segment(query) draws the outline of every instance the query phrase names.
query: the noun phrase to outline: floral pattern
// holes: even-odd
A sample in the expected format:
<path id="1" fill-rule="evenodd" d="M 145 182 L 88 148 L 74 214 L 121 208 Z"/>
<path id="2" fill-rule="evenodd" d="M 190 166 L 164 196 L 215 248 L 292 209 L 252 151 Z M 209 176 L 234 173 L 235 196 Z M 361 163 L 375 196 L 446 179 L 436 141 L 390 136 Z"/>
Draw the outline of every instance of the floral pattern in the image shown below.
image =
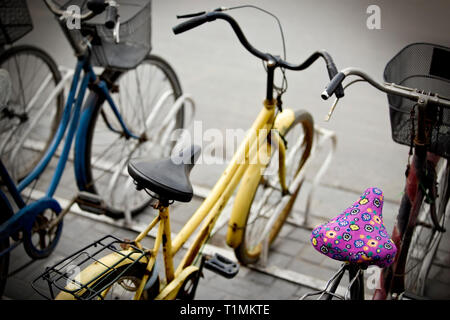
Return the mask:
<path id="1" fill-rule="evenodd" d="M 362 265 L 376 265 L 382 268 L 389 266 L 393 262 L 397 249 L 395 245 L 388 235 L 382 219 L 383 197 L 382 191 L 378 188 L 368 188 L 355 203 L 329 222 L 318 226 L 312 231 L 311 238 L 311 242 L 316 250 L 336 260 L 345 261 Z"/>

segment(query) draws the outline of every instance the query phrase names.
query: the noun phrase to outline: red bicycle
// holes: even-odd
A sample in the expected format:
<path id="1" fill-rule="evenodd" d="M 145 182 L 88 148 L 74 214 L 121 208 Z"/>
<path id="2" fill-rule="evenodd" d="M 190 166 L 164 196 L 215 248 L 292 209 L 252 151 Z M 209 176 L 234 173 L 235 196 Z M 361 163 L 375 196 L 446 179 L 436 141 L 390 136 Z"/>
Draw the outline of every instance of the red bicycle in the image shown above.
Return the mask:
<path id="1" fill-rule="evenodd" d="M 393 140 L 398 143 L 410 146 L 410 150 L 406 172 L 406 183 L 395 226 L 391 237 L 397 249 L 393 263 L 382 270 L 379 286 L 374 295 L 373 299 L 386 299 L 419 298 L 427 295 L 427 278 L 443 234 L 445 219 L 450 213 L 449 203 L 450 188 L 449 184 L 450 174 L 450 111 L 450 49 L 442 46 L 424 43 L 415 43 L 404 48 L 388 63 L 384 71 L 384 83 L 377 82 L 362 70 L 351 68 L 344 69 L 333 78 L 322 94 L 322 99 L 328 99 L 345 78 L 352 76 L 358 77 L 347 84 L 344 88 L 364 80 L 377 89 L 388 94 L 391 126 Z M 353 261 L 347 260 L 343 266 L 328 283 L 326 289 L 319 292 L 321 297 L 333 298 L 338 296 L 335 292 L 343 275 L 348 269 L 350 276 L 350 284 L 345 298 L 364 299 L 363 270 L 368 266 L 364 259 Z M 330 116 L 337 104 L 337 98 L 328 116 Z"/>

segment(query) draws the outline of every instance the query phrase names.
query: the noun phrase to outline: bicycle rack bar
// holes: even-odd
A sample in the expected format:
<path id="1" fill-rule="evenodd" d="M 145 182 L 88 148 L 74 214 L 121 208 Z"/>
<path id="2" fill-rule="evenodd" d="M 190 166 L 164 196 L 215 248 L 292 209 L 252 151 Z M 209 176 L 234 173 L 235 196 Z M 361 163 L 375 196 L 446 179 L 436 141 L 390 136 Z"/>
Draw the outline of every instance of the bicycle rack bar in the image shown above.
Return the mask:
<path id="1" fill-rule="evenodd" d="M 315 126 L 315 133 L 318 138 L 318 142 L 313 146 L 310 157 L 306 161 L 303 168 L 296 178 L 292 183 L 289 188 L 290 193 L 293 193 L 304 180 L 309 168 L 314 161 L 315 157 L 321 149 L 325 141 L 330 139 L 332 143 L 332 147 L 327 156 L 327 157 L 318 171 L 315 176 L 313 182 L 310 192 L 308 195 L 306 209 L 304 213 L 303 222 L 297 226 L 308 229 L 312 229 L 308 224 L 307 225 L 311 198 L 312 198 L 314 189 L 318 184 L 321 178 L 330 164 L 336 148 L 336 137 L 334 132 Z M 269 239 L 270 231 L 277 220 L 278 215 L 289 200 L 289 196 L 284 196 L 274 210 L 277 214 L 271 216 L 262 234 L 260 239 L 263 244 L 261 255 L 258 264 L 264 267 L 267 265 L 269 245 Z"/>
<path id="2" fill-rule="evenodd" d="M 156 128 L 155 132 L 150 134 L 152 140 L 159 141 L 159 145 L 163 147 L 170 144 L 168 140 L 175 124 L 174 118 L 176 117 L 176 114 L 188 101 L 191 107 L 192 116 L 189 122 L 190 125 L 195 113 L 195 103 L 191 96 L 187 94 L 184 94 L 177 99 L 168 112 L 162 123 Z M 113 172 L 113 175 L 108 186 L 108 194 L 111 194 L 119 179 L 118 179 L 121 174 L 128 177 L 122 189 L 129 190 L 132 188 L 133 180 L 128 175 L 126 171 L 126 165 L 136 149 L 139 143 L 136 143 L 133 150 L 128 158 L 124 159 L 114 166 L 105 165 L 109 168 L 117 167 Z M 161 112 L 165 101 L 174 94 L 166 91 L 158 101 L 146 121 L 146 128 L 149 128 L 153 123 L 158 112 Z M 131 226 L 132 220 L 130 210 L 126 208 L 125 213 L 125 223 Z M 165 154 L 164 152 L 163 156 L 170 156 L 170 154 Z M 164 138 L 158 139 L 161 134 Z M 166 128 L 164 134 L 160 133 Z M 125 192 L 123 196 L 127 196 Z"/>
<path id="3" fill-rule="evenodd" d="M 60 70 L 63 74 L 62 80 L 56 86 L 52 93 L 46 100 L 44 103 L 44 105 L 34 117 L 29 128 L 21 137 L 21 138 L 12 151 L 10 157 L 10 161 L 14 160 L 18 152 L 22 147 L 26 138 L 28 137 L 31 131 L 39 120 L 42 117 L 52 101 L 64 88 L 65 84 L 70 81 L 73 75 L 74 71 L 68 68 L 60 67 Z M 36 102 L 39 96 L 42 92 L 45 87 L 44 84 L 47 85 L 50 81 L 44 81 L 36 93 L 30 101 L 26 107 L 26 110 L 29 110 Z M 6 142 L 10 140 L 11 136 L 14 134 L 14 130 L 12 130 L 5 139 L 3 144 L 0 147 L 0 153 L 2 153 L 4 147 Z"/>
<path id="4" fill-rule="evenodd" d="M 331 143 L 331 147 L 328 153 L 326 158 L 323 162 L 321 166 L 314 177 L 311 188 L 306 201 L 306 205 L 305 210 L 303 214 L 303 220 L 301 223 L 301 227 L 312 229 L 308 224 L 308 219 L 310 211 L 311 203 L 315 190 L 315 189 L 319 184 L 322 177 L 328 168 L 331 163 L 335 153 L 336 152 L 337 140 L 336 134 L 332 131 L 316 126 L 315 125 L 315 130 L 316 136 L 319 140 L 314 146 L 310 158 L 316 156 L 322 149 L 326 141 L 329 140 Z M 294 215 L 293 219 L 301 221 L 301 217 L 299 218 Z"/>
<path id="5" fill-rule="evenodd" d="M 191 105 L 192 111 L 192 115 L 187 125 L 191 123 L 195 113 L 195 103 L 191 96 L 186 94 L 179 97 L 172 106 L 159 128 L 162 130 L 166 127 L 168 127 L 163 135 L 164 139 L 159 140 L 157 139 L 161 134 L 156 133 L 154 138 L 152 140 L 160 141 L 158 144 L 163 147 L 170 144 L 167 140 L 169 139 L 175 123 L 173 120 L 180 108 L 187 102 Z M 117 182 L 120 172 L 128 177 L 123 187 L 126 191 L 133 187 L 133 179 L 129 177 L 126 171 L 126 163 L 128 162 L 129 158 L 124 160 L 124 163 L 120 166 L 118 166 L 118 171 L 114 173 L 108 190 L 112 191 L 116 182 Z M 161 109 L 168 97 L 172 95 L 170 92 L 165 92 L 155 105 L 155 107 L 149 116 L 146 121 L 146 127 L 152 124 L 157 113 Z M 125 210 L 126 223 L 130 225 L 132 224 L 132 218 L 129 210 Z M 169 156 L 169 154 L 163 154 L 163 156 Z M 153 134 L 151 134 L 152 138 Z M 131 158 L 132 153 L 130 155 Z"/>
<path id="6" fill-rule="evenodd" d="M 151 131 L 151 136 L 155 135 L 158 137 L 162 134 L 157 131 L 164 129 L 171 121 L 172 121 L 176 114 L 179 110 L 187 101 L 191 105 L 192 111 L 192 115 L 190 121 L 185 123 L 187 127 L 192 121 L 194 117 L 195 113 L 195 103 L 190 94 L 184 94 L 177 99 L 172 106 L 168 111 L 164 110 L 165 114 L 167 111 L 167 114 L 161 124 L 152 125 L 156 117 L 162 110 L 163 106 L 167 99 L 173 95 L 170 91 L 166 91 L 160 98 L 155 105 L 152 111 L 147 118 L 145 122 L 145 128 L 156 128 Z"/>
<path id="7" fill-rule="evenodd" d="M 160 126 L 157 129 L 161 130 L 165 134 L 162 134 L 161 140 L 160 140 L 162 145 L 166 145 L 170 137 L 170 133 L 172 132 L 173 127 L 175 124 L 174 118 L 176 117 L 176 114 L 185 104 L 187 101 L 191 105 L 192 111 L 192 115 L 190 120 L 186 123 L 186 127 L 190 125 L 194 117 L 196 109 L 194 99 L 188 94 L 184 94 L 178 98 L 175 102 Z M 167 130 L 163 131 L 162 130 L 166 128 Z M 161 133 L 158 134 L 161 135 Z"/>
<path id="8" fill-rule="evenodd" d="M 150 128 L 155 118 L 160 111 L 165 102 L 169 97 L 173 96 L 173 92 L 172 94 L 168 89 L 166 92 L 164 92 L 156 103 L 154 108 L 153 109 L 150 113 L 145 122 L 145 126 Z"/>

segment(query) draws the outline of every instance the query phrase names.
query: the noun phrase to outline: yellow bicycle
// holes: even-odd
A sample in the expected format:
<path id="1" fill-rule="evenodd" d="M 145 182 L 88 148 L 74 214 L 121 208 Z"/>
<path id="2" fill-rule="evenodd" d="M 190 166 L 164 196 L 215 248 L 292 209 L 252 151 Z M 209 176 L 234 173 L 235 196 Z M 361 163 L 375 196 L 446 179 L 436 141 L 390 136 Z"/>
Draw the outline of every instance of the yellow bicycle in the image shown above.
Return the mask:
<path id="1" fill-rule="evenodd" d="M 324 51 L 317 51 L 300 65 L 291 64 L 276 56 L 259 51 L 248 42 L 237 22 L 230 16 L 221 12 L 224 8 L 211 12 L 198 14 L 174 28 L 175 35 L 210 21 L 221 19 L 228 22 L 245 48 L 251 53 L 264 61 L 267 71 L 267 89 L 263 107 L 232 159 L 208 196 L 173 240 L 171 234 L 169 207 L 173 201 L 189 202 L 193 196 L 193 190 L 188 176 L 200 153 L 199 147 L 193 145 L 171 158 L 154 162 L 134 160 L 128 164 L 128 172 L 135 181 L 137 188 L 145 190 L 155 199 L 154 206 L 159 212 L 152 222 L 132 241 L 124 241 L 112 236 L 108 236 L 77 252 L 53 266 L 33 282 L 33 287 L 46 297 L 60 299 L 98 299 L 119 298 L 148 299 L 193 299 L 203 266 L 228 278 L 235 276 L 240 268 L 237 264 L 217 254 L 212 257 L 202 255 L 202 248 L 209 238 L 214 225 L 232 194 L 237 190 L 228 227 L 227 244 L 234 249 L 238 260 L 243 264 L 255 263 L 260 257 L 264 241 L 273 242 L 290 212 L 299 193 L 303 180 L 302 169 L 308 160 L 312 148 L 314 128 L 312 116 L 307 112 L 282 108 L 281 95 L 284 91 L 274 85 L 275 69 L 304 70 L 320 57 L 325 59 L 330 79 L 338 72 L 329 54 Z M 175 269 L 174 257 L 198 228 L 198 232 Z M 153 249 L 145 249 L 140 242 L 158 225 Z M 165 278 L 160 280 L 157 258 L 161 246 L 164 265 Z M 336 96 L 342 96 L 342 92 L 337 91 Z M 274 90 L 279 94 L 274 99 Z M 43 287 L 50 290 L 43 293 Z"/>

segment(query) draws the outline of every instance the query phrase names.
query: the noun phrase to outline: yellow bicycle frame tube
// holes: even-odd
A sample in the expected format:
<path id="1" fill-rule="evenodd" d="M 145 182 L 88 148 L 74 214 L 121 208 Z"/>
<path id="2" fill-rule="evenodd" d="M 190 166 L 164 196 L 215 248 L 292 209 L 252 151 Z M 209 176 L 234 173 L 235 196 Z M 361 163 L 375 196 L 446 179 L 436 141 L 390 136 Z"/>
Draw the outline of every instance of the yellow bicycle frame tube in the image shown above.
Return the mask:
<path id="1" fill-rule="evenodd" d="M 246 222 L 246 215 L 242 213 L 248 212 L 257 186 L 259 184 L 263 170 L 267 164 L 259 163 L 258 164 L 250 165 L 243 177 L 235 199 L 228 226 L 226 241 L 230 247 L 235 248 L 242 242 L 244 234 L 244 229 Z M 295 115 L 293 110 L 289 109 L 285 109 L 277 115 L 275 121 L 273 128 L 283 135 L 295 120 Z M 280 182 L 282 188 L 285 189 L 285 147 L 283 141 L 278 141 L 280 162 L 279 171 Z M 268 150 L 268 148 L 263 148 L 263 150 Z"/>
<path id="2" fill-rule="evenodd" d="M 265 100 L 264 103 L 264 107 L 257 117 L 238 150 L 234 155 L 231 161 L 214 187 L 208 196 L 180 231 L 175 238 L 172 245 L 172 249 L 174 254 L 178 251 L 205 218 L 220 198 L 235 175 L 238 175 L 238 181 L 244 173 L 246 163 L 248 166 L 249 151 L 258 135 L 254 133 L 268 126 L 272 127 L 275 116 L 275 100 L 269 101 Z M 244 164 L 240 163 L 245 158 Z M 217 214 L 221 211 L 219 210 Z"/>

